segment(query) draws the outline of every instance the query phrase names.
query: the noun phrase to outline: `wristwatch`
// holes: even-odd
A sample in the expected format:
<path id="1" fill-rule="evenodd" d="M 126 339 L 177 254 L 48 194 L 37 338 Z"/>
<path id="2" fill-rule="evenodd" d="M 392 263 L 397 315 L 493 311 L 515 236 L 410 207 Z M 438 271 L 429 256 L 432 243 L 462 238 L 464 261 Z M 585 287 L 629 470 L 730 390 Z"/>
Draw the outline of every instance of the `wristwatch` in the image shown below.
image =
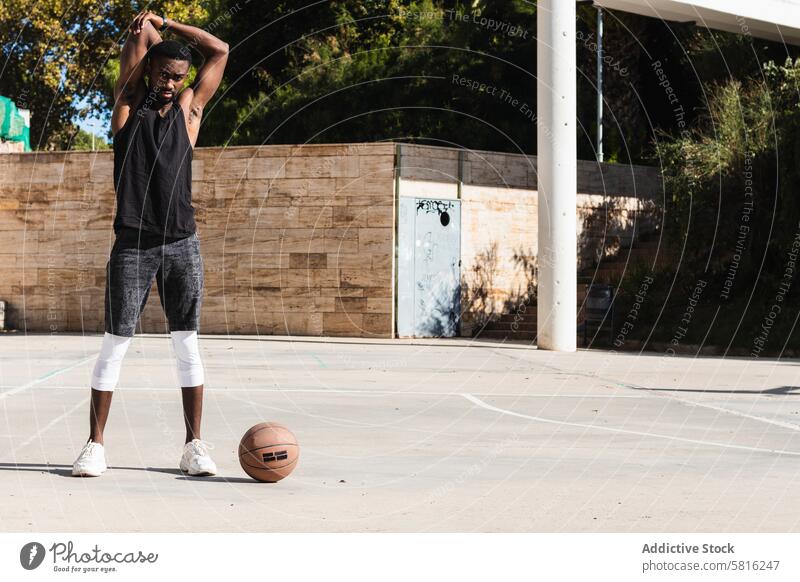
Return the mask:
<path id="1" fill-rule="evenodd" d="M 162 20 L 162 26 L 160 27 L 160 31 L 162 32 L 166 30 L 168 27 L 168 22 L 166 16 L 161 16 Z"/>

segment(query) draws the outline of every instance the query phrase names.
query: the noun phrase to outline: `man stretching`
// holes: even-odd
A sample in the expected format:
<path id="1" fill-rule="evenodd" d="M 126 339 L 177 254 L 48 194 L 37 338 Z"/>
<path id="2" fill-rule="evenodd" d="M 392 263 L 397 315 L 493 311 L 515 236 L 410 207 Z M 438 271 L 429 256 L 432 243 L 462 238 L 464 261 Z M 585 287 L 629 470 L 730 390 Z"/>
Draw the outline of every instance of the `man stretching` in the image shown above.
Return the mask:
<path id="1" fill-rule="evenodd" d="M 91 378 L 90 436 L 73 466 L 74 476 L 100 476 L 106 469 L 103 434 L 123 358 L 134 335 L 136 326 L 149 294 L 155 276 L 161 303 L 168 320 L 169 330 L 177 358 L 177 369 L 181 385 L 186 437 L 180 468 L 191 475 L 214 475 L 217 468 L 200 436 L 204 374 L 198 347 L 198 334 L 204 281 L 203 266 L 191 199 L 191 167 L 193 147 L 197 139 L 204 108 L 219 86 L 227 60 L 229 46 L 208 32 L 144 11 L 134 19 L 120 57 L 120 77 L 114 89 L 115 102 L 111 121 L 114 155 L 114 181 L 117 205 L 114 227 L 116 238 L 106 267 L 105 332 L 100 353 Z M 193 84 L 183 89 L 192 60 L 189 48 L 174 40 L 163 41 L 157 30 L 170 30 L 190 42 L 204 57 Z"/>

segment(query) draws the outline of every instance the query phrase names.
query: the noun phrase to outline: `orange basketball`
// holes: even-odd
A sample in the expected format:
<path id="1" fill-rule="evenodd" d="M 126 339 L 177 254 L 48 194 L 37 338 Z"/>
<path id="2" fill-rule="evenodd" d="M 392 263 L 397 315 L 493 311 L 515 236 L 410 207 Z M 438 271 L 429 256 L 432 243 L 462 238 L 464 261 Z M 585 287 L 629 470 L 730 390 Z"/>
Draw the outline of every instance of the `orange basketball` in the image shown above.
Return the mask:
<path id="1" fill-rule="evenodd" d="M 254 479 L 263 482 L 277 482 L 289 475 L 295 469 L 299 456 L 299 446 L 293 433 L 285 426 L 276 422 L 264 422 L 251 427 L 244 435 L 240 441 L 238 451 L 240 464 L 245 472 Z"/>

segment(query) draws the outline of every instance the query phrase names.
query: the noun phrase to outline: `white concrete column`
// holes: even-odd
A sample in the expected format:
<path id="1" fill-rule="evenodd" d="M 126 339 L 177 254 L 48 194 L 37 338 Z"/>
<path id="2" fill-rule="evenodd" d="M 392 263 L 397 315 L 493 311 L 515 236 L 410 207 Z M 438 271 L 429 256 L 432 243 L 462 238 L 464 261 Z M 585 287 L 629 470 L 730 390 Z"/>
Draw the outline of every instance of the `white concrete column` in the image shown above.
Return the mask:
<path id="1" fill-rule="evenodd" d="M 537 4 L 537 75 L 538 205 L 538 285 L 537 322 L 538 348 L 561 351 L 576 351 L 577 285 L 576 193 L 577 186 L 576 109 L 576 7 L 574 0 L 539 0 Z"/>

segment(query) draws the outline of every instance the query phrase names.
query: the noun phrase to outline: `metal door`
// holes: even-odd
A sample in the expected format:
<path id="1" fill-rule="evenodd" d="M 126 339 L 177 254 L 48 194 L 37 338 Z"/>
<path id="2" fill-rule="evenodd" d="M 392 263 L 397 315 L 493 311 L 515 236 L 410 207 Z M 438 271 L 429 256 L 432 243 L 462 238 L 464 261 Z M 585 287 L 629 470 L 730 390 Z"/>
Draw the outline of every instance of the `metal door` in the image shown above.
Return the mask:
<path id="1" fill-rule="evenodd" d="M 460 201 L 443 199 L 400 198 L 400 206 L 398 236 L 398 335 L 420 337 L 452 337 L 458 335 L 461 309 L 460 262 Z"/>

